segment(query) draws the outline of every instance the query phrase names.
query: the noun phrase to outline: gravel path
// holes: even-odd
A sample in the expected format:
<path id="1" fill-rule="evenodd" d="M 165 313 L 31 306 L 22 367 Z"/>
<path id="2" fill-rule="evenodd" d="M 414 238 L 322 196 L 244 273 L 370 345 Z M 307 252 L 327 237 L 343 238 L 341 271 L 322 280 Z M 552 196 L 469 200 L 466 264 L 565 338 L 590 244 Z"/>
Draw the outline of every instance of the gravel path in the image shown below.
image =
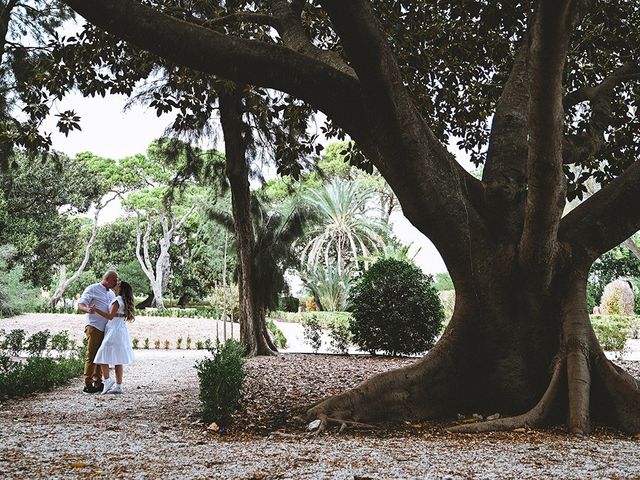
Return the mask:
<path id="1" fill-rule="evenodd" d="M 208 354 L 201 350 L 136 350 L 137 362 L 125 370 L 125 395 L 82 395 L 80 379 L 54 391 L 0 404 L 0 479 L 47 478 L 155 478 L 294 479 L 499 478 L 640 478 L 640 440 L 599 428 L 593 436 L 582 438 L 568 437 L 562 430 L 474 435 L 448 435 L 443 424 L 398 425 L 367 433 L 351 432 L 310 437 L 293 417 L 317 399 L 347 389 L 373 374 L 410 363 L 413 359 L 376 357 L 291 354 L 248 360 L 249 373 L 244 389 L 244 399 L 230 434 L 223 436 L 208 431 L 198 420 L 197 379 L 194 363 Z M 190 336 L 194 341 L 215 338 L 216 322 L 212 320 L 140 317 L 129 327 L 132 337 L 168 340 L 174 345 L 177 338 Z M 82 317 L 74 315 L 33 314 L 0 321 L 1 329 L 23 328 L 29 333 L 48 328 L 54 333 L 65 329 L 78 340 L 82 334 Z M 284 324 L 295 348 L 301 349 L 299 326 Z M 626 361 L 623 366 L 640 377 L 640 361 Z"/>
<path id="2" fill-rule="evenodd" d="M 286 398 L 287 388 L 293 391 L 306 383 L 315 396 L 323 391 L 325 383 L 332 389 L 346 386 L 355 374 L 358 378 L 382 369 L 396 367 L 411 360 L 310 355 L 290 355 L 250 360 L 245 404 L 238 417 L 235 434 L 224 436 L 208 432 L 197 420 L 197 378 L 193 363 L 205 355 L 203 351 L 149 350 L 137 352 L 137 362 L 125 371 L 125 395 L 81 395 L 81 380 L 55 390 L 0 404 L 0 479 L 42 478 L 160 478 L 287 479 L 514 478 L 640 478 L 640 440 L 602 431 L 587 438 L 575 438 L 556 432 L 539 432 L 473 435 L 447 435 L 441 427 L 406 426 L 406 431 L 336 434 L 308 437 L 300 427 L 286 422 L 277 430 L 265 435 L 254 434 L 247 423 L 252 419 L 248 412 L 268 403 L 271 407 L 281 398 L 285 409 L 295 409 L 305 398 Z M 268 424 L 274 412 L 264 411 L 262 420 Z M 326 369 L 334 371 L 326 380 L 319 380 Z"/>

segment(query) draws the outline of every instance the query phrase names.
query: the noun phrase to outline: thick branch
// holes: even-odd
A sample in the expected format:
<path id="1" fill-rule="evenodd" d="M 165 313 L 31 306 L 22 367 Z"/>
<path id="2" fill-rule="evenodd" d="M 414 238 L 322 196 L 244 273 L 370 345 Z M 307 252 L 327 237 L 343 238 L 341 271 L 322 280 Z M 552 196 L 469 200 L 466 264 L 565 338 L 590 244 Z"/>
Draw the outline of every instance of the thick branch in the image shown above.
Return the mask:
<path id="1" fill-rule="evenodd" d="M 568 0 L 544 0 L 539 2 L 531 35 L 530 64 L 529 145 L 527 167 L 528 193 L 526 202 L 524 227 L 520 245 L 520 259 L 525 268 L 530 268 L 537 276 L 538 287 L 545 288 L 550 281 L 557 247 L 557 233 L 565 202 L 566 183 L 562 166 L 562 146 L 564 121 L 563 98 L 563 73 L 567 51 L 573 1 Z"/>
<path id="2" fill-rule="evenodd" d="M 144 240 L 141 230 L 140 213 L 136 210 L 136 257 L 143 271 L 152 284 L 155 283 L 155 279 L 154 274 L 150 266 L 150 263 L 146 263 L 149 259 L 148 252 L 148 248 L 145 247 L 145 256 L 144 259 L 141 250 L 141 244 L 148 245 L 148 239 L 150 232 L 150 228 L 151 222 L 148 222 L 146 231 L 144 235 Z"/>
<path id="3" fill-rule="evenodd" d="M 95 25 L 143 49 L 181 65 L 229 79 L 284 91 L 304 100 L 325 113 L 337 122 L 355 138 L 367 138 L 366 131 L 362 128 L 363 106 L 359 85 L 356 79 L 316 59 L 282 46 L 225 35 L 205 27 L 186 22 L 169 16 L 133 0 L 65 0 L 66 4 Z"/>
<path id="4" fill-rule="evenodd" d="M 635 242 L 632 238 L 628 238 L 624 243 L 634 255 L 637 259 L 640 259 L 640 248 Z"/>
<path id="5" fill-rule="evenodd" d="M 209 27 L 219 25 L 225 25 L 235 23 L 249 23 L 272 26 L 277 29 L 280 25 L 279 20 L 271 15 L 257 12 L 236 12 L 231 14 L 220 17 L 203 22 L 203 25 Z"/>
<path id="6" fill-rule="evenodd" d="M 597 153 L 606 144 L 605 132 L 615 119 L 612 115 L 612 103 L 614 96 L 614 91 L 617 86 L 626 81 L 640 79 L 640 67 L 633 63 L 626 63 L 598 85 L 593 87 L 584 87 L 568 94 L 565 98 L 565 110 L 584 101 L 590 101 L 592 113 L 585 131 L 566 137 L 563 146 L 563 160 L 566 165 L 582 161 Z"/>
<path id="7" fill-rule="evenodd" d="M 582 259 L 588 266 L 603 253 L 618 245 L 640 229 L 640 162 L 636 162 L 619 177 L 615 179 L 569 213 L 562 221 L 559 236 L 560 240 L 571 246 L 576 257 Z"/>
<path id="8" fill-rule="evenodd" d="M 366 101 L 366 120 L 378 139 L 374 145 L 360 142 L 360 147 L 376 165 L 398 197 L 406 217 L 435 243 L 446 261 L 468 263 L 468 246 L 464 240 L 469 238 L 468 230 L 474 226 L 480 231 L 483 227 L 480 218 L 467 200 L 471 192 L 481 188 L 479 182 L 464 170 L 446 150 L 427 125 L 416 108 L 408 91 L 394 55 L 386 40 L 384 33 L 367 0 L 342 1 L 338 0 L 323 0 L 322 4 L 329 15 L 362 85 Z M 454 242 L 451 238 L 458 238 L 461 242 Z M 446 210 L 448 215 L 441 215 Z"/>
<path id="9" fill-rule="evenodd" d="M 525 37 L 521 46 L 515 58 L 512 69 L 496 107 L 496 111 L 493 119 L 486 163 L 483 173 L 483 181 L 503 181 L 504 175 L 514 179 L 524 178 L 528 148 L 527 143 L 528 129 L 529 87 L 528 81 L 527 60 L 529 48 L 528 38 Z"/>

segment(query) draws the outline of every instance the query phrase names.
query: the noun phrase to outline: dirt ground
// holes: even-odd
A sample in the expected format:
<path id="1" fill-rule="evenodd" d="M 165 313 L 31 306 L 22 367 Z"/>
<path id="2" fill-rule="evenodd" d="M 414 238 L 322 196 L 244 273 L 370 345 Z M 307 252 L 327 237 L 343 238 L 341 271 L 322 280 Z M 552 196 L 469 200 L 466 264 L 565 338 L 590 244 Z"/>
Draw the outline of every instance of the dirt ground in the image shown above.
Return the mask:
<path id="1" fill-rule="evenodd" d="M 446 424 L 402 424 L 365 432 L 348 431 L 339 435 L 335 430 L 319 436 L 309 436 L 305 425 L 295 421 L 294 416 L 315 400 L 350 387 L 377 372 L 405 365 L 413 359 L 297 354 L 284 354 L 277 357 L 250 359 L 243 403 L 227 436 L 211 432 L 198 420 L 197 377 L 194 363 L 208 354 L 204 351 L 164 350 L 136 350 L 137 362 L 125 370 L 124 395 L 82 395 L 80 378 L 56 390 L 0 404 L 0 479 L 46 478 L 136 478 L 311 479 L 461 479 L 526 478 L 617 479 L 640 478 L 640 437 L 630 437 L 608 429 L 596 428 L 594 434 L 583 438 L 569 436 L 561 429 L 459 436 L 445 432 Z M 624 366 L 639 376 L 640 362 L 625 362 Z M 7 328 L 0 320 L 0 328 Z"/>

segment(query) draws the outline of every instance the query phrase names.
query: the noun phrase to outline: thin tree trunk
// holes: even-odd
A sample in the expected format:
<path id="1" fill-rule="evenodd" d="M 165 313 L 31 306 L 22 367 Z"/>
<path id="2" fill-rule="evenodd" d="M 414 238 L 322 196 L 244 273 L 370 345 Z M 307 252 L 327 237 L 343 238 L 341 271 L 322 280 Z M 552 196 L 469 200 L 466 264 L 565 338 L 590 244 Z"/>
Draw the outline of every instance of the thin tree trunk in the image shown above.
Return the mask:
<path id="1" fill-rule="evenodd" d="M 272 355 L 275 350 L 265 334 L 266 330 L 264 308 L 256 296 L 257 292 L 254 268 L 254 235 L 251 214 L 251 202 L 249 184 L 249 170 L 246 156 L 247 138 L 250 133 L 242 118 L 243 113 L 242 96 L 236 91 L 230 92 L 221 92 L 219 98 L 221 123 L 223 128 L 225 143 L 226 173 L 231 189 L 234 229 L 236 238 L 238 261 L 238 280 L 240 311 L 240 337 L 248 355 Z"/>

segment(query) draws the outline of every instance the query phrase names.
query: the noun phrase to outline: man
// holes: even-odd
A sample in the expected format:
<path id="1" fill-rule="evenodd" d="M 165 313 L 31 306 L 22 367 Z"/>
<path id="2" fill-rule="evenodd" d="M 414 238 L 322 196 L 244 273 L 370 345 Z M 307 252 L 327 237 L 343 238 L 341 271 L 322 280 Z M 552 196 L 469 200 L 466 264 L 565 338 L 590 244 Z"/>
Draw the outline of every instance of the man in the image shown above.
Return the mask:
<path id="1" fill-rule="evenodd" d="M 88 286 L 84 291 L 78 303 L 78 310 L 85 312 L 85 333 L 88 342 L 85 360 L 84 373 L 84 379 L 85 385 L 83 391 L 85 393 L 94 393 L 101 392 L 103 388 L 101 371 L 98 365 L 94 364 L 94 359 L 103 339 L 106 326 L 108 320 L 96 313 L 94 309 L 98 308 L 104 311 L 109 311 L 111 304 L 115 299 L 115 295 L 111 290 L 118 282 L 118 274 L 114 271 L 107 271 L 104 275 L 101 282 Z"/>

